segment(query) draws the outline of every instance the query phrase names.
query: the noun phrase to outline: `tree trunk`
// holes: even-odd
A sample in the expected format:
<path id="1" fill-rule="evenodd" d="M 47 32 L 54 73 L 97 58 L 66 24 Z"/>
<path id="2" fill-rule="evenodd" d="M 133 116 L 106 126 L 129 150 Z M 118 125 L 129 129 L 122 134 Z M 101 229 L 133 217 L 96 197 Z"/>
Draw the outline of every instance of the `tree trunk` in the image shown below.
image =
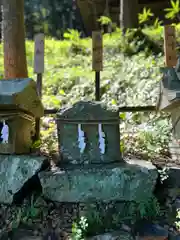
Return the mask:
<path id="1" fill-rule="evenodd" d="M 120 27 L 123 29 L 131 28 L 135 28 L 138 27 L 138 10 L 139 12 L 138 4 L 138 0 L 120 0 Z"/>
<path id="2" fill-rule="evenodd" d="M 25 78 L 28 76 L 27 67 L 26 55 L 25 46 L 25 37 L 24 14 L 24 0 L 2 0 L 2 33 L 4 49 L 4 78 L 8 79 L 13 78 Z"/>

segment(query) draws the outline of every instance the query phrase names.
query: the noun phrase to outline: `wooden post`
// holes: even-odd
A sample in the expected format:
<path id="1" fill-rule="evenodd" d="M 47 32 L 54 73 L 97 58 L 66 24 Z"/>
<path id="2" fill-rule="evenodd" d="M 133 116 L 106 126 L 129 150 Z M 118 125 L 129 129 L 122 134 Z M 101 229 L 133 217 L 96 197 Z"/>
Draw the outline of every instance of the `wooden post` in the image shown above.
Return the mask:
<path id="1" fill-rule="evenodd" d="M 164 44 L 165 60 L 165 65 L 168 67 L 173 67 L 175 66 L 177 62 L 176 45 L 175 26 L 174 28 L 174 26 L 166 25 L 164 27 Z"/>
<path id="2" fill-rule="evenodd" d="M 93 31 L 92 34 L 92 70 L 95 71 L 95 97 L 96 101 L 100 101 L 101 96 L 100 89 L 100 71 L 104 70 L 103 69 L 103 48 L 102 33 L 99 31 Z"/>
<path id="3" fill-rule="evenodd" d="M 38 74 L 37 75 L 37 91 L 40 98 L 42 97 L 42 75 L 44 72 L 44 34 L 37 34 L 35 37 L 34 54 L 34 73 Z M 36 126 L 35 128 L 36 132 L 35 136 L 35 140 L 39 140 L 40 138 L 40 120 L 38 117 L 36 120 Z"/>

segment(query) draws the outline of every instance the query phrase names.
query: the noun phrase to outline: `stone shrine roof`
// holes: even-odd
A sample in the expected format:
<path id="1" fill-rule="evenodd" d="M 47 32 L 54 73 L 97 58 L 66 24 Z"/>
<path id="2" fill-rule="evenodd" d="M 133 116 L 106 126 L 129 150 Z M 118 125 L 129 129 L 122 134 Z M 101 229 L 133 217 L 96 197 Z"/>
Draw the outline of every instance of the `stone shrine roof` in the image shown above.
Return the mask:
<path id="1" fill-rule="evenodd" d="M 60 110 L 57 114 L 57 118 L 59 119 L 63 119 L 80 120 L 90 121 L 97 120 L 101 121 L 102 120 L 118 120 L 119 118 L 119 112 L 118 108 L 113 107 L 109 107 L 103 103 L 99 102 L 89 101 L 80 101 L 71 106 L 71 107 Z"/>
<path id="2" fill-rule="evenodd" d="M 28 112 L 34 116 L 37 117 L 42 117 L 44 113 L 44 111 L 42 103 L 37 93 L 36 86 L 36 82 L 34 81 L 30 78 L 25 78 L 23 79 L 16 79 L 0 80 L 0 110 L 22 110 Z"/>

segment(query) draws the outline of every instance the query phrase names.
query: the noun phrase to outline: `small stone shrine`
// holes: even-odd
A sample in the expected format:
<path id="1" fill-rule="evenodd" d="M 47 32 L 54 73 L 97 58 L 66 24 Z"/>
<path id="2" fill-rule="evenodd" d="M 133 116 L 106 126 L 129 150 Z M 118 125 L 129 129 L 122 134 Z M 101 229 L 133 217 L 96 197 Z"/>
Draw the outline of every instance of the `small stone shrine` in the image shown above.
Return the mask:
<path id="1" fill-rule="evenodd" d="M 158 103 L 158 110 L 164 111 L 165 112 L 169 112 L 171 115 L 172 126 L 173 132 L 172 141 L 169 145 L 172 157 L 172 164 L 178 164 L 179 166 L 180 154 L 180 142 L 178 143 L 179 138 L 180 140 L 180 56 L 179 58 L 176 67 L 168 67 L 162 68 L 163 75 L 163 79 L 160 83 L 160 95 Z"/>
<path id="2" fill-rule="evenodd" d="M 91 102 L 79 101 L 71 107 L 60 111 L 57 115 L 57 123 L 59 142 L 59 148 L 61 157 L 59 169 L 46 173 L 40 173 L 39 176 L 42 187 L 43 195 L 50 200 L 62 203 L 75 204 L 82 204 L 86 206 L 91 203 L 95 205 L 102 206 L 103 211 L 108 211 L 107 207 L 110 202 L 113 207 L 125 202 L 139 202 L 147 200 L 152 197 L 152 193 L 157 179 L 157 170 L 150 162 L 130 160 L 128 162 L 123 160 L 121 155 L 120 148 L 119 117 L 119 113 L 118 109 L 108 107 L 104 104 L 97 102 Z M 122 210 L 115 209 L 115 214 L 121 214 Z M 84 212 L 90 212 L 88 210 Z"/>
<path id="3" fill-rule="evenodd" d="M 19 79 L 1 80 L 0 83 L 0 130 L 1 134 L 0 139 L 0 154 L 18 154 L 29 153 L 32 145 L 32 138 L 35 132 L 34 125 L 36 117 L 42 117 L 44 112 L 42 104 L 36 90 L 36 83 L 32 79 L 26 78 L 28 79 Z"/>
<path id="4" fill-rule="evenodd" d="M 84 102 L 80 102 L 75 104 L 73 108 L 66 109 L 58 113 L 57 120 L 58 132 L 59 140 L 60 154 L 63 153 L 63 161 L 69 163 L 76 164 L 101 163 L 122 162 L 120 150 L 119 135 L 119 112 L 114 109 L 110 110 L 99 104 L 95 103 Z"/>

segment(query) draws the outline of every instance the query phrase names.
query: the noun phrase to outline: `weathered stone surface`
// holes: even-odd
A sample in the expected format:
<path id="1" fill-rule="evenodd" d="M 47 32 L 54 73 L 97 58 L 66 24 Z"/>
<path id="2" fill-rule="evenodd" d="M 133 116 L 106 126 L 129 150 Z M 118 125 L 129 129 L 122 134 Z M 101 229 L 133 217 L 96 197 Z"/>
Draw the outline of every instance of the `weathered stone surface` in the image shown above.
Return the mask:
<path id="1" fill-rule="evenodd" d="M 147 224 L 142 224 L 140 227 L 139 232 L 138 230 L 138 235 L 137 240 L 167 240 L 168 238 L 168 230 L 164 229 L 164 228 L 157 224 L 153 224 L 149 223 L 150 224 L 145 223 Z"/>
<path id="2" fill-rule="evenodd" d="M 59 112 L 57 113 L 58 119 L 62 119 L 81 120 L 87 120 L 85 121 L 94 120 L 100 120 L 98 121 L 104 120 L 115 119 L 118 117 L 119 119 L 119 111 L 117 107 L 110 107 L 103 103 L 91 101 L 79 101 L 72 106 L 68 108 L 63 109 Z"/>
<path id="3" fill-rule="evenodd" d="M 180 167 L 169 167 L 166 173 L 167 175 L 167 180 L 166 178 L 165 182 L 169 189 L 170 188 L 180 188 L 180 183 L 179 179 L 180 173 Z"/>
<path id="4" fill-rule="evenodd" d="M 26 79 L 16 79 L 4 80 L 4 79 L 0 81 L 0 106 L 1 110 L 3 109 L 7 110 L 8 109 L 18 109 L 16 108 L 29 112 L 36 117 L 42 117 L 44 113 L 44 111 L 43 106 L 39 97 L 36 90 L 36 82 L 29 78 L 24 78 Z"/>
<path id="5" fill-rule="evenodd" d="M 21 155 L 17 156 L 18 155 L 0 155 L 0 202 L 3 203 L 11 204 L 13 199 L 13 194 L 20 190 L 23 185 L 28 179 L 34 175 L 36 171 L 40 168 L 42 164 L 45 159 L 44 157 L 41 157 Z"/>
<path id="6" fill-rule="evenodd" d="M 172 232 L 169 232 L 168 240 L 180 240 L 180 234 L 176 234 Z"/>
<path id="7" fill-rule="evenodd" d="M 133 240 L 133 238 L 129 232 L 123 231 L 118 231 L 116 232 L 108 233 L 100 235 L 98 235 L 88 239 L 89 240 Z"/>
<path id="8" fill-rule="evenodd" d="M 116 162 L 121 160 L 120 146 L 119 125 L 119 113 L 118 109 L 114 108 L 109 108 L 104 104 L 97 102 L 84 101 L 80 101 L 75 104 L 71 107 L 67 109 L 60 111 L 57 115 L 57 120 L 59 143 L 59 151 L 63 157 L 63 161 L 69 163 L 75 164 L 82 163 L 86 164 L 91 163 L 97 163 Z"/>
<path id="9" fill-rule="evenodd" d="M 70 167 L 60 171 L 45 173 L 40 173 L 39 175 L 43 190 L 44 196 L 54 201 L 63 202 L 78 202 L 101 201 L 105 200 L 106 201 L 134 201 L 139 202 L 148 198 L 151 197 L 156 181 L 157 177 L 157 170 L 150 162 L 140 161 L 130 161 L 125 164 L 121 164 L 93 165 L 89 165 L 79 168 L 79 166 L 75 167 Z"/>

